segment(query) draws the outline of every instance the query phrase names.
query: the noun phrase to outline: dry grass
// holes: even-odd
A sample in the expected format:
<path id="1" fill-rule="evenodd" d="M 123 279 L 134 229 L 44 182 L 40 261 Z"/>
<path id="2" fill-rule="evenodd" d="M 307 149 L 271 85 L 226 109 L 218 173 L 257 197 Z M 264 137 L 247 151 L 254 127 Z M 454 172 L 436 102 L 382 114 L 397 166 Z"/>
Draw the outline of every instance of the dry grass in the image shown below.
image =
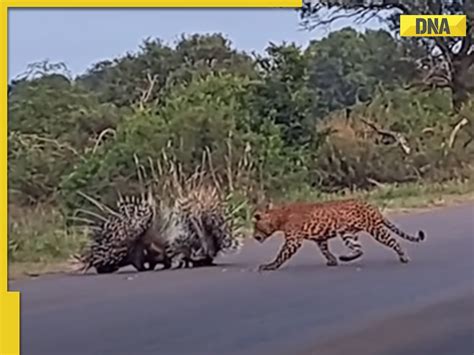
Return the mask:
<path id="1" fill-rule="evenodd" d="M 10 204 L 9 209 L 8 223 L 9 241 L 8 245 L 9 259 L 10 263 L 26 262 L 45 263 L 55 262 L 64 260 L 77 251 L 87 240 L 86 235 L 82 234 L 77 231 L 66 228 L 66 222 L 64 218 L 58 210 L 48 206 L 24 207 L 17 207 Z"/>
<path id="2" fill-rule="evenodd" d="M 86 237 L 83 235 L 66 232 L 64 220 L 58 212 L 52 209 L 38 207 L 27 211 L 10 207 L 9 216 L 9 278 L 15 278 L 62 272 L 68 270 L 67 260 L 70 255 L 78 251 L 86 241 Z M 410 212 L 474 201 L 474 182 L 461 183 L 455 182 L 426 185 L 416 184 L 390 185 L 377 187 L 369 192 L 351 191 L 335 194 L 323 194 L 307 190 L 302 190 L 294 194 L 287 200 L 317 200 L 321 201 L 357 197 L 366 199 L 378 205 L 387 213 Z"/>

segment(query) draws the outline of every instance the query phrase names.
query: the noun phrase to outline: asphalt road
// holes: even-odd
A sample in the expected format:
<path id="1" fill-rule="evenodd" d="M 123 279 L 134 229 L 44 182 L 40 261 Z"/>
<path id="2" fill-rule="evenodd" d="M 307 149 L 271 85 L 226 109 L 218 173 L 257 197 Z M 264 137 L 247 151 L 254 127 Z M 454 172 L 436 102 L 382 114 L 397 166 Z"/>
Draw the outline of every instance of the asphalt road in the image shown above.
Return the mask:
<path id="1" fill-rule="evenodd" d="M 249 241 L 240 254 L 221 258 L 219 267 L 201 269 L 140 273 L 124 271 L 116 275 L 54 276 L 11 282 L 9 288 L 21 291 L 21 327 L 22 335 L 21 354 L 26 355 L 106 354 L 123 355 L 240 355 L 347 354 L 380 355 L 474 355 L 474 204 L 417 214 L 392 217 L 399 226 L 412 234 L 422 227 L 427 233 L 427 239 L 419 245 L 401 241 L 411 259 L 409 264 L 401 264 L 393 252 L 367 237 L 361 237 L 365 252 L 363 259 L 329 269 L 314 244 L 308 243 L 280 271 L 263 273 L 253 271 L 258 264 L 272 259 L 280 246 L 281 238 L 276 237 L 261 246 Z M 343 251 L 342 243 L 334 239 L 331 244 L 334 253 L 339 254 Z"/>

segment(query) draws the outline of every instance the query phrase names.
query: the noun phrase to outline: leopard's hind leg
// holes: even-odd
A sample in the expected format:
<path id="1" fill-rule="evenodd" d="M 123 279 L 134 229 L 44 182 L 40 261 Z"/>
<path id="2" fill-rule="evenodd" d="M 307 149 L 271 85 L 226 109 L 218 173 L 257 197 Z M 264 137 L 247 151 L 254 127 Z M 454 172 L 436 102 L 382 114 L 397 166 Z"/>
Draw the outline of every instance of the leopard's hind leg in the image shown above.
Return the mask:
<path id="1" fill-rule="evenodd" d="M 399 257 L 400 262 L 404 263 L 408 263 L 409 259 L 405 252 L 395 238 L 391 236 L 387 230 L 386 230 L 382 224 L 368 228 L 367 232 L 372 236 L 373 236 L 375 240 L 384 245 L 394 250 Z"/>
<path id="2" fill-rule="evenodd" d="M 349 235 L 341 234 L 338 236 L 340 236 L 344 243 L 346 247 L 350 249 L 351 253 L 347 255 L 343 255 L 339 256 L 339 260 L 343 262 L 348 262 L 353 261 L 359 258 L 363 255 L 363 252 L 362 247 L 358 240 L 358 237 L 355 235 Z"/>
<path id="3" fill-rule="evenodd" d="M 314 241 L 317 245 L 327 262 L 326 265 L 329 266 L 337 266 L 338 264 L 336 256 L 329 250 L 329 244 L 328 239 L 323 240 L 316 238 L 310 238 L 310 240 Z"/>

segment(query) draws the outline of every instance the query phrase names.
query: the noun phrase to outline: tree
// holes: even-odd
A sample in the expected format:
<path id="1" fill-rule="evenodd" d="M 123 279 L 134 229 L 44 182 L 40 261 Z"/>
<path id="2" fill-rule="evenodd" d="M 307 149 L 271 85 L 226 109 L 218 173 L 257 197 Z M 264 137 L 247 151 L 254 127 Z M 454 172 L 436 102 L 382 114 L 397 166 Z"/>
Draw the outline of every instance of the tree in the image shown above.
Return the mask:
<path id="1" fill-rule="evenodd" d="M 415 74 L 412 62 L 406 59 L 408 57 L 419 56 L 425 52 L 415 53 L 414 48 L 406 43 L 393 38 L 386 30 L 368 30 L 364 33 L 358 32 L 351 28 L 345 28 L 339 31 L 331 33 L 327 37 L 320 40 L 311 42 L 305 53 L 308 59 L 308 85 L 315 93 L 318 98 L 318 105 L 316 113 L 320 115 L 338 109 L 350 107 L 361 101 L 366 101 L 372 97 L 377 87 L 392 89 L 409 83 Z"/>
<path id="2" fill-rule="evenodd" d="M 141 45 L 137 53 L 127 53 L 120 57 L 109 60 L 102 61 L 95 64 L 83 75 L 79 76 L 77 80 L 78 84 L 83 86 L 87 89 L 97 93 L 102 102 L 110 102 L 120 107 L 125 106 L 130 106 L 140 101 L 144 91 L 149 91 L 148 99 L 152 101 L 159 97 L 167 82 L 169 73 L 178 68 L 178 63 L 176 59 L 174 50 L 158 39 L 145 39 Z M 153 85 L 149 82 L 151 78 Z"/>
<path id="3" fill-rule="evenodd" d="M 151 161 L 153 165 L 165 155 L 179 163 L 185 175 L 191 174 L 202 162 L 204 152 L 209 151 L 216 168 L 215 174 L 222 175 L 225 165 L 233 163 L 228 156 L 229 134 L 233 134 L 232 145 L 233 157 L 238 158 L 239 152 L 243 151 L 246 141 L 251 140 L 252 133 L 249 129 L 248 119 L 249 115 L 244 105 L 248 83 L 244 78 L 227 74 L 213 74 L 202 78 L 195 79 L 187 84 L 175 85 L 160 105 L 149 110 L 137 110 L 124 117 L 113 138 L 108 140 L 95 151 L 88 154 L 70 175 L 65 175 L 61 185 L 61 189 L 68 204 L 77 202 L 76 190 L 84 191 L 92 195 L 101 194 L 112 196 L 112 190 L 122 185 L 134 186 L 136 169 L 134 155 L 142 160 L 148 169 Z"/>
<path id="4" fill-rule="evenodd" d="M 252 60 L 250 56 L 231 47 L 230 41 L 220 34 L 210 34 L 202 35 L 196 34 L 191 36 L 182 36 L 174 48 L 165 44 L 162 40 L 149 38 L 144 40 L 137 53 L 128 53 L 121 57 L 96 63 L 85 74 L 78 78 L 78 83 L 93 91 L 98 93 L 102 102 L 111 102 L 119 107 L 128 106 L 139 103 L 159 101 L 174 85 L 190 81 L 196 76 L 202 77 L 214 73 L 228 73 L 246 76 L 254 73 Z"/>
<path id="5" fill-rule="evenodd" d="M 189 36 L 182 36 L 180 41 L 177 43 L 175 51 L 177 60 L 180 64 L 178 69 L 172 76 L 174 82 L 188 82 L 192 80 L 194 75 L 198 74 L 202 76 L 214 73 L 227 73 L 235 75 L 247 76 L 251 77 L 255 75 L 253 59 L 244 52 L 239 51 L 233 48 L 230 40 L 218 33 L 204 35 L 196 34 Z"/>
<path id="6" fill-rule="evenodd" d="M 78 86 L 70 76 L 65 65 L 45 62 L 31 64 L 26 73 L 11 82 L 8 100 L 8 116 L 9 130 L 8 149 L 9 189 L 17 193 L 15 199 L 30 203 L 34 203 L 54 200 L 63 175 L 71 172 L 75 168 L 75 164 L 81 161 L 86 151 L 93 148 L 97 141 L 104 140 L 104 132 L 112 132 L 120 124 L 122 113 L 114 105 L 100 102 L 95 94 Z"/>
<path id="7" fill-rule="evenodd" d="M 266 49 L 266 56 L 257 56 L 257 66 L 261 80 L 253 86 L 252 107 L 255 118 L 253 119 L 254 129 L 258 130 L 263 121 L 270 120 L 281 128 L 285 143 L 290 146 L 304 146 L 311 140 L 313 125 L 308 114 L 313 106 L 313 94 L 308 90 L 307 83 L 307 60 L 300 48 L 293 44 L 284 44 L 278 45 L 271 43 Z"/>
<path id="8" fill-rule="evenodd" d="M 425 38 L 418 40 L 428 48 L 428 56 L 419 62 L 422 76 L 419 85 L 450 88 L 452 95 L 452 104 L 455 111 L 459 111 L 462 106 L 474 91 L 474 2 L 470 0 L 421 0 L 417 1 L 389 0 L 305 0 L 300 14 L 303 26 L 310 30 L 320 26 L 325 26 L 336 20 L 344 18 L 354 18 L 358 21 L 364 22 L 377 16 L 385 21 L 391 30 L 396 32 L 399 28 L 400 14 L 410 15 L 415 14 L 439 15 L 446 14 L 467 14 L 467 36 L 459 38 L 453 37 L 443 37 Z"/>
<path id="9" fill-rule="evenodd" d="M 109 128 L 115 128 L 120 120 L 121 113 L 114 105 L 107 103 L 100 103 L 94 94 L 76 85 L 73 81 L 61 74 L 50 74 L 30 80 L 23 79 L 13 82 L 9 98 L 8 116 L 9 122 L 9 132 L 15 131 L 24 134 L 35 135 L 45 138 L 66 141 L 79 151 L 83 149 L 103 131 Z"/>

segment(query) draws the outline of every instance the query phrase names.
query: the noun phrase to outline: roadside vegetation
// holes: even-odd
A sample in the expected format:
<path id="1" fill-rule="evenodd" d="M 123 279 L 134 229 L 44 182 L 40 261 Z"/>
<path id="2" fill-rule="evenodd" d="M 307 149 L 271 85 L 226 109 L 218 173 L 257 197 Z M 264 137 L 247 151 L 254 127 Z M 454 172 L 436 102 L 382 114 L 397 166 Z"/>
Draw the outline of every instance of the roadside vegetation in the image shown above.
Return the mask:
<path id="1" fill-rule="evenodd" d="M 269 44 L 262 56 L 239 51 L 222 34 L 186 35 L 173 46 L 156 39 L 146 39 L 136 52 L 92 65 L 86 73 L 72 77 L 64 64 L 45 62 L 32 64 L 23 75 L 9 84 L 9 262 L 18 265 L 61 263 L 82 246 L 86 239 L 72 227 L 68 217 L 87 202 L 77 192 L 82 192 L 108 204 L 112 203 L 118 191 L 125 193 L 138 192 L 143 184 L 138 175 L 154 185 L 162 198 L 173 198 L 168 182 L 178 175 L 184 178 L 199 169 L 207 171 L 210 181 L 219 185 L 233 202 L 246 204 L 238 217 L 250 221 L 252 206 L 264 199 L 283 200 L 323 200 L 355 196 L 364 197 L 387 209 L 423 207 L 467 200 L 474 196 L 474 99 L 469 94 L 459 103 L 453 101 L 453 90 L 433 85 L 419 87 L 426 77 L 425 59 L 432 57 L 432 49 L 424 43 L 399 39 L 386 30 L 368 30 L 362 33 L 346 27 L 302 48 L 290 43 Z M 470 66 L 466 79 L 474 78 L 474 66 Z"/>

